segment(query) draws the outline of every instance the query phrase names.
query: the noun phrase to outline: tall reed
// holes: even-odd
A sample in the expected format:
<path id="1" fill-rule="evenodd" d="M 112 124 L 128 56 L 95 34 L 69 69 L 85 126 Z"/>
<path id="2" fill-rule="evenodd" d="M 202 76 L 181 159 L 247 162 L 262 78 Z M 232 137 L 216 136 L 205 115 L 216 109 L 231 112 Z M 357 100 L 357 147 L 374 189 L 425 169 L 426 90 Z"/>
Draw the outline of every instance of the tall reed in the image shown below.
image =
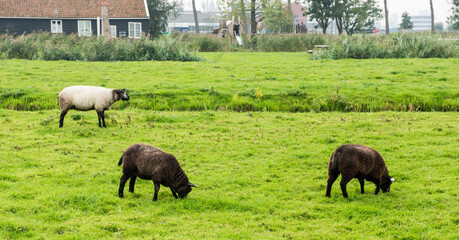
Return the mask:
<path id="1" fill-rule="evenodd" d="M 146 61 L 150 60 L 167 61 L 199 61 L 195 51 L 191 51 L 181 44 L 174 38 L 166 37 L 156 40 L 150 40 L 146 38 L 136 39 L 127 39 L 95 37 L 79 37 L 75 34 L 70 35 L 43 33 L 35 33 L 31 34 L 14 37 L 9 35 L 0 35 L 0 59 L 9 59 L 16 58 L 34 60 L 69 60 L 92 61 Z"/>
<path id="2" fill-rule="evenodd" d="M 384 58 L 455 58 L 459 57 L 459 42 L 446 36 L 440 35 L 420 34 L 397 33 L 395 34 L 378 36 L 364 35 L 344 36 L 334 39 L 329 37 L 328 41 L 329 49 L 320 51 L 315 51 L 313 55 L 313 59 L 342 59 L 346 58 L 361 59 Z"/>

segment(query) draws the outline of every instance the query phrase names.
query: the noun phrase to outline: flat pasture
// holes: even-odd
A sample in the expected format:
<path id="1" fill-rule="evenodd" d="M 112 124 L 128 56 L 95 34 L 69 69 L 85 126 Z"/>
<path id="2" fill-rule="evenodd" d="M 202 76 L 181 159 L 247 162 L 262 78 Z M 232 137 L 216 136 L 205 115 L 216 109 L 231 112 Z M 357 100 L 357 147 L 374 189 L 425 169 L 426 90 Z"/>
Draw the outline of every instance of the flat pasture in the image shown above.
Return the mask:
<path id="1" fill-rule="evenodd" d="M 458 239 L 459 207 L 459 114 L 459 59 L 310 60 L 306 53 L 246 53 L 204 53 L 202 62 L 95 62 L 0 60 L 0 239 Z M 175 155 L 192 183 L 198 185 L 184 201 L 175 199 L 168 188 L 161 187 L 157 202 L 152 201 L 154 189 L 152 181 L 138 179 L 133 195 L 125 188 L 124 198 L 120 199 L 117 194 L 122 173 L 117 164 L 126 147 L 139 142 L 153 145 Z M 396 179 L 389 193 L 372 194 L 375 188 L 372 183 L 366 182 L 364 195 L 360 194 L 360 185 L 356 179 L 348 184 L 349 199 L 342 198 L 338 177 L 332 189 L 331 198 L 326 198 L 327 168 L 331 153 L 342 144 L 361 144 L 377 149 L 385 159 L 390 175 Z M 71 85 L 90 85 L 128 89 L 131 98 L 130 102 L 116 102 L 106 114 L 107 129 L 98 128 L 96 111 L 81 112 L 72 110 L 66 116 L 63 128 L 58 128 L 59 114 L 56 95 L 65 87 Z"/>
<path id="2" fill-rule="evenodd" d="M 59 110 L 27 111 L 0 110 L 0 169 L 0 238 L 66 239 L 89 238 L 136 239 L 140 238 L 165 239 L 377 239 L 397 238 L 408 239 L 457 239 L 458 209 L 459 146 L 457 113 L 386 112 L 370 113 L 308 113 L 204 111 L 198 112 L 163 112 L 134 109 L 108 111 L 107 129 L 98 128 L 96 112 L 70 112 L 62 129 L 58 128 Z M 139 142 L 151 144 L 175 155 L 192 182 L 198 185 L 185 200 L 175 200 L 169 189 L 161 188 L 157 202 L 152 202 L 154 188 L 152 181 L 138 180 L 134 195 L 125 190 L 125 199 L 119 199 L 117 193 L 122 169 L 116 165 L 120 156 L 129 145 Z M 340 145 L 349 143 L 363 144 L 377 149 L 385 159 L 391 175 L 398 180 L 392 186 L 390 193 L 373 195 L 374 185 L 366 181 L 365 194 L 361 195 L 358 180 L 353 180 L 348 185 L 349 199 L 344 199 L 339 188 L 339 179 L 333 186 L 331 199 L 325 197 L 328 161 L 332 151 Z"/>
<path id="3" fill-rule="evenodd" d="M 148 110 L 171 111 L 221 110 L 246 111 L 321 112 L 333 111 L 350 112 L 403 111 L 458 111 L 459 104 L 459 59 L 428 59 L 310 60 L 307 53 L 204 53 L 202 62 L 90 62 L 6 60 L 0 61 L 0 108 L 23 110 L 37 110 L 56 109 L 57 95 L 64 87 L 71 85 L 93 85 L 129 89 L 132 101 L 113 106 L 122 109 L 130 107 Z"/>

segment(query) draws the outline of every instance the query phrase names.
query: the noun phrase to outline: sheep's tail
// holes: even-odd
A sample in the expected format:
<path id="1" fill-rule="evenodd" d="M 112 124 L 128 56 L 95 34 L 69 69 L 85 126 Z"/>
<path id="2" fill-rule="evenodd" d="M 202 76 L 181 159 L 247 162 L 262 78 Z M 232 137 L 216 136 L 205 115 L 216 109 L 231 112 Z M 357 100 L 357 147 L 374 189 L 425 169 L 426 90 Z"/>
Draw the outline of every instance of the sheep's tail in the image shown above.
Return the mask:
<path id="1" fill-rule="evenodd" d="M 122 165 L 122 161 L 124 154 L 123 152 L 123 154 L 120 158 L 119 163 L 118 161 L 118 166 L 121 166 Z"/>
<path id="2" fill-rule="evenodd" d="M 338 160 L 340 153 L 339 151 L 334 151 L 330 159 L 329 166 L 328 165 L 329 174 L 338 172 Z"/>

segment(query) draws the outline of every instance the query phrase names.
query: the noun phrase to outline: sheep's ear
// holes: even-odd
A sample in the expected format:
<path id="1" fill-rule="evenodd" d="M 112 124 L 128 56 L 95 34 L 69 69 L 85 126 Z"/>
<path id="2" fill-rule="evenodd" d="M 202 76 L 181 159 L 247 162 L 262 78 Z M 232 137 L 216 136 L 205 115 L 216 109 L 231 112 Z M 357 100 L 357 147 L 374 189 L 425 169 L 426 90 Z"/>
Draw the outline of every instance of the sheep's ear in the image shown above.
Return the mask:
<path id="1" fill-rule="evenodd" d="M 121 89 L 117 89 L 114 91 L 118 94 L 122 92 L 122 90 Z"/>
<path id="2" fill-rule="evenodd" d="M 198 187 L 198 186 L 190 182 L 189 183 L 188 185 L 192 187 Z"/>
<path id="3" fill-rule="evenodd" d="M 391 183 L 392 182 L 396 182 L 397 181 L 393 178 L 390 178 Z"/>

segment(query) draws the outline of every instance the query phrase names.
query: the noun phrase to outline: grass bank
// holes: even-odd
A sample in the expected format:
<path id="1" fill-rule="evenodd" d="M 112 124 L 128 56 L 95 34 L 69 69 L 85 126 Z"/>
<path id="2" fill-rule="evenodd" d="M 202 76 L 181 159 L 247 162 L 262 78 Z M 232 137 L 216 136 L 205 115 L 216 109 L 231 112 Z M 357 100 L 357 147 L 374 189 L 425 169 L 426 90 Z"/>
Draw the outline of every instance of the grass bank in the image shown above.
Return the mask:
<path id="1" fill-rule="evenodd" d="M 161 112 L 133 109 L 108 112 L 108 129 L 99 129 L 95 112 L 70 112 L 63 129 L 58 128 L 59 110 L 24 112 L 0 109 L 0 189 L 2 193 L 0 209 L 0 239 L 72 239 L 76 238 L 109 239 L 153 238 L 170 239 L 384 239 L 392 238 L 413 239 L 457 239 L 458 209 L 458 128 L 457 113 L 301 113 Z M 154 184 L 150 181 L 138 180 L 135 195 L 126 191 L 124 199 L 118 199 L 117 191 L 122 169 L 116 165 L 123 151 L 130 145 L 138 142 L 152 144 L 176 155 L 191 181 L 200 186 L 191 192 L 187 200 L 175 200 L 167 188 L 161 188 L 158 202 L 152 202 Z M 337 182 L 333 187 L 331 199 L 325 198 L 328 160 L 333 150 L 345 143 L 365 144 L 378 150 L 385 159 L 391 175 L 397 179 L 389 193 L 373 196 L 374 185 L 366 182 L 366 194 L 361 195 L 358 180 L 353 180 L 348 185 L 349 199 L 343 199 Z M 71 114 L 81 115 L 72 119 Z"/>
<path id="2" fill-rule="evenodd" d="M 72 85 L 93 85 L 114 88 L 127 88 L 132 99 L 128 102 L 116 103 L 112 108 L 119 109 L 129 108 L 168 111 L 194 111 L 217 110 L 245 111 L 322 112 L 330 111 L 355 112 L 398 111 L 457 111 L 459 104 L 459 59 L 398 59 L 346 60 L 310 60 L 306 53 L 201 53 L 206 60 L 201 62 L 151 62 L 91 62 L 55 61 L 0 60 L 0 108 L 20 110 L 41 110 L 57 108 L 57 95 L 64 87 Z"/>

